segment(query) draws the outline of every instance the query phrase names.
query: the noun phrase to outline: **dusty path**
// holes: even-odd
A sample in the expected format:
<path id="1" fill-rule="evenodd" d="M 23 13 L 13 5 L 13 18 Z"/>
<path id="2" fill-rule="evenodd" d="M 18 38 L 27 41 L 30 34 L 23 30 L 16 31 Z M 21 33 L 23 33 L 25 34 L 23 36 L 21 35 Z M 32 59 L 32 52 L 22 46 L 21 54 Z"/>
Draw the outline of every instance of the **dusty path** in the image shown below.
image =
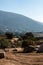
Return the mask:
<path id="1" fill-rule="evenodd" d="M 43 54 L 31 54 L 27 53 L 29 54 L 21 53 L 15 53 L 13 54 L 9 52 L 7 52 L 5 58 L 4 59 L 0 59 L 0 65 L 43 65 Z"/>

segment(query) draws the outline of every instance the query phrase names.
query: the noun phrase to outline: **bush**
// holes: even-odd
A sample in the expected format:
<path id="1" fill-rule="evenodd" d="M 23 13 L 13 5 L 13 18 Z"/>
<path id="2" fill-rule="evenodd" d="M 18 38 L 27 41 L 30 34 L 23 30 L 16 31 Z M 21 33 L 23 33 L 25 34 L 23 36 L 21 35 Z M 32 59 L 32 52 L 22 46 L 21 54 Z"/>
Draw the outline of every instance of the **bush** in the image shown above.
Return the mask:
<path id="1" fill-rule="evenodd" d="M 1 40 L 0 41 L 0 47 L 2 48 L 6 48 L 11 46 L 10 41 L 9 43 L 8 39 L 3 39 Z"/>

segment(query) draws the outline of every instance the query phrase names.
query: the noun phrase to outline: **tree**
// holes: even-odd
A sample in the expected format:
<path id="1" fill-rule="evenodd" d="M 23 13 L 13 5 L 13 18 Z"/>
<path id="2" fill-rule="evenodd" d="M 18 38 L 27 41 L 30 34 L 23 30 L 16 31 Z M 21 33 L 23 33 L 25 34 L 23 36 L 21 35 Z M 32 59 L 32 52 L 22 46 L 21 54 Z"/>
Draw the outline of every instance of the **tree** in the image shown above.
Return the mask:
<path id="1" fill-rule="evenodd" d="M 29 32 L 25 33 L 22 37 L 24 39 L 30 39 L 34 37 L 35 36 L 31 33 L 33 32 Z"/>
<path id="2" fill-rule="evenodd" d="M 28 47 L 28 43 L 25 39 L 22 43 L 22 46 L 23 48 Z"/>
<path id="3" fill-rule="evenodd" d="M 5 34 L 8 39 L 12 39 L 14 35 L 13 34 L 12 32 L 6 32 Z"/>
<path id="4" fill-rule="evenodd" d="M 24 48 L 23 52 L 26 53 L 34 51 L 34 48 L 30 46 L 26 40 L 25 39 L 22 43 L 22 48 Z"/>

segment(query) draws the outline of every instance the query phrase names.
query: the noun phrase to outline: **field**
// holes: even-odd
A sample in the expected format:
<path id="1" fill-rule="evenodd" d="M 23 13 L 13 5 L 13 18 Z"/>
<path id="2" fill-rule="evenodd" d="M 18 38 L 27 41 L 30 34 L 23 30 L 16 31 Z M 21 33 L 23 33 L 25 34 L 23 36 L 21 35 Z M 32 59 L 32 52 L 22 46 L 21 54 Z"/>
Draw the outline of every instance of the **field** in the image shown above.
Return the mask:
<path id="1" fill-rule="evenodd" d="M 1 59 L 0 60 L 0 65 L 43 65 L 43 54 L 31 53 L 15 53 L 9 52 L 5 52 L 5 58 Z"/>

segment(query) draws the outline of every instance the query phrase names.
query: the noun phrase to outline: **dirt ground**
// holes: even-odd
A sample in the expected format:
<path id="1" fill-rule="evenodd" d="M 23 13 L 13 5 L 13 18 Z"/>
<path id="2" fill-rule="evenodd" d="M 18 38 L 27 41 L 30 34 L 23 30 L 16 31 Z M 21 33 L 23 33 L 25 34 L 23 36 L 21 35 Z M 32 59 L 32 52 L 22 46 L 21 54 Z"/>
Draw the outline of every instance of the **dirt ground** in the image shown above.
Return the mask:
<path id="1" fill-rule="evenodd" d="M 0 60 L 0 65 L 43 65 L 43 54 L 30 53 L 15 53 L 9 52 L 5 52 L 5 58 L 1 59 Z"/>

